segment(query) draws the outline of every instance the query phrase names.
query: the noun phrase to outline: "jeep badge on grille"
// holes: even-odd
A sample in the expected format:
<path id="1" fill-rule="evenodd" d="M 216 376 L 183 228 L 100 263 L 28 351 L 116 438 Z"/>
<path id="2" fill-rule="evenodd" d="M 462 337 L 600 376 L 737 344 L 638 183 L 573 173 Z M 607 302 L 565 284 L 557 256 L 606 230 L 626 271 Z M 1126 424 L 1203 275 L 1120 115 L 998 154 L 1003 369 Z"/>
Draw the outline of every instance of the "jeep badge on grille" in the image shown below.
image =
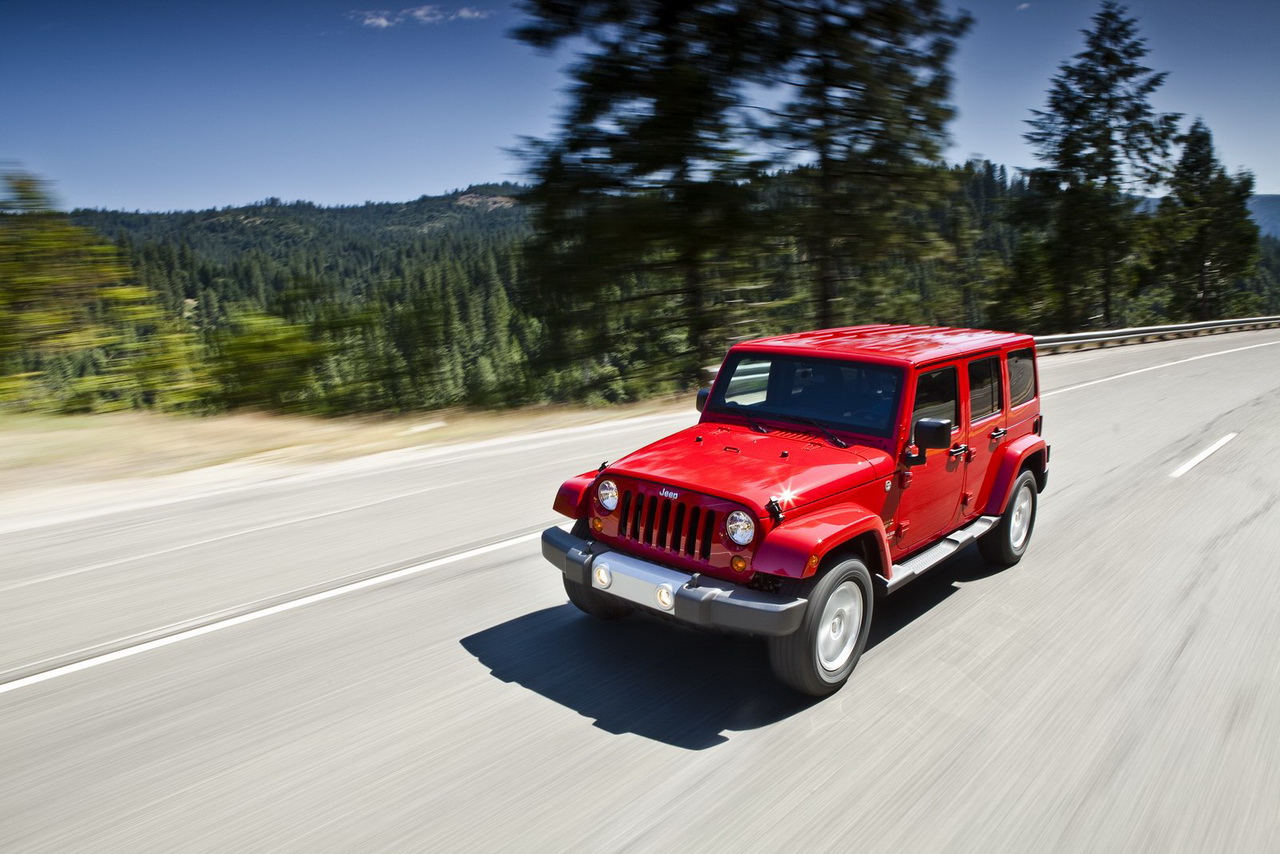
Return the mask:
<path id="1" fill-rule="evenodd" d="M 660 494 L 662 497 L 674 500 L 678 499 L 679 495 L 677 492 L 664 488 L 660 490 Z"/>

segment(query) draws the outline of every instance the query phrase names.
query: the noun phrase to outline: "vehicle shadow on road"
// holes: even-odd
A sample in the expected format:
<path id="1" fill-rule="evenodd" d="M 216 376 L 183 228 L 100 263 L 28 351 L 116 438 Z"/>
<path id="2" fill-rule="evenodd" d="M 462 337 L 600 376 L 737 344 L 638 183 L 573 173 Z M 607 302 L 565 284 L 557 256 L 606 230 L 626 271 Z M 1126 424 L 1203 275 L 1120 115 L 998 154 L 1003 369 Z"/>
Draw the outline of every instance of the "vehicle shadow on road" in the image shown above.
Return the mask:
<path id="1" fill-rule="evenodd" d="M 631 733 L 685 749 L 701 750 L 727 742 L 725 731 L 747 731 L 781 720 L 813 704 L 811 699 L 795 695 L 775 682 L 769 671 L 765 643 L 760 639 L 723 636 L 689 629 L 658 619 L 639 615 L 608 623 L 586 616 L 568 603 L 525 615 L 462 639 L 461 645 L 503 681 L 516 683 L 594 720 L 597 727 L 614 734 Z"/>
<path id="2" fill-rule="evenodd" d="M 460 644 L 502 681 L 518 684 L 595 721 L 597 727 L 614 734 L 631 733 L 685 749 L 700 750 L 728 742 L 726 731 L 744 731 L 771 725 L 820 702 L 794 693 L 777 683 L 770 672 L 765 641 L 757 638 L 726 636 L 694 630 L 642 614 L 612 623 L 595 620 L 567 604 L 524 615 L 462 639 Z M 975 552 L 957 555 L 949 567 L 941 567 L 878 605 L 867 647 L 868 651 L 925 615 L 940 602 L 963 589 L 952 582 L 980 580 L 994 571 Z M 857 672 L 844 691 L 857 690 Z"/>

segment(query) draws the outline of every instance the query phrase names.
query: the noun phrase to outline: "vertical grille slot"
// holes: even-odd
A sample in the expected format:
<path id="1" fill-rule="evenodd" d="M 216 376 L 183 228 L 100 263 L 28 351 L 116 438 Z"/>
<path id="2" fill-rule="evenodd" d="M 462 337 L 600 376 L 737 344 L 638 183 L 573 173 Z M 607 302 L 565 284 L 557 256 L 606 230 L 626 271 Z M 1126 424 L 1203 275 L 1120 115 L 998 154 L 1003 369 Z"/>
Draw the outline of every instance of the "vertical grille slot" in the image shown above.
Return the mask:
<path id="1" fill-rule="evenodd" d="M 660 507 L 658 527 L 655 544 L 662 548 L 666 548 L 668 541 L 669 523 L 672 510 L 672 503 L 671 499 L 664 498 L 661 503 Z"/>
<path id="2" fill-rule="evenodd" d="M 709 560 L 713 536 L 714 532 L 715 512 L 709 509 L 705 515 L 703 526 L 703 535 L 699 555 L 704 560 Z"/>
<path id="3" fill-rule="evenodd" d="M 684 535 L 684 527 L 686 519 L 686 505 L 682 502 L 676 505 L 675 515 L 671 527 L 671 537 L 669 547 L 672 551 L 679 552 L 681 548 L 682 542 Z"/>
<path id="4" fill-rule="evenodd" d="M 685 554 L 690 556 L 694 555 L 697 545 L 697 538 L 701 513 L 701 507 L 695 506 L 690 509 L 688 527 L 684 550 Z"/>
<path id="5" fill-rule="evenodd" d="M 642 539 L 641 523 L 644 505 L 644 494 L 637 493 L 634 500 L 632 520 L 630 535 L 632 539 L 638 541 Z"/>
<path id="6" fill-rule="evenodd" d="M 623 491 L 620 507 L 618 536 L 624 538 L 627 536 L 628 523 L 629 519 L 628 513 L 632 498 L 631 490 Z"/>
<path id="7" fill-rule="evenodd" d="M 644 525 L 644 536 L 643 540 L 646 545 L 652 545 L 654 537 L 654 529 L 658 504 L 658 496 L 649 496 Z"/>

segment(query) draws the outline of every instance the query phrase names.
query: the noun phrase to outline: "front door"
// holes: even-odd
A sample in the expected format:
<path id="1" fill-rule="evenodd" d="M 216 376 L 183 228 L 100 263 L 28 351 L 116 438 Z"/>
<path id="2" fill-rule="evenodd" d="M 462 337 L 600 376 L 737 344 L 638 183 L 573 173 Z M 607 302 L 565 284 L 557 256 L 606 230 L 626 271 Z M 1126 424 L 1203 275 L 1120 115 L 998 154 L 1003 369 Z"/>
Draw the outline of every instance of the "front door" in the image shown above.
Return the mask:
<path id="1" fill-rule="evenodd" d="M 912 483 L 902 491 L 897 518 L 899 534 L 893 544 L 897 552 L 909 551 L 948 532 L 955 527 L 953 522 L 960 509 L 961 497 L 965 487 L 965 433 L 961 419 L 958 374 L 957 366 L 949 366 L 922 372 L 917 378 L 911 421 L 912 426 L 921 418 L 948 418 L 953 425 L 951 448 L 926 450 L 926 461 L 909 469 Z"/>

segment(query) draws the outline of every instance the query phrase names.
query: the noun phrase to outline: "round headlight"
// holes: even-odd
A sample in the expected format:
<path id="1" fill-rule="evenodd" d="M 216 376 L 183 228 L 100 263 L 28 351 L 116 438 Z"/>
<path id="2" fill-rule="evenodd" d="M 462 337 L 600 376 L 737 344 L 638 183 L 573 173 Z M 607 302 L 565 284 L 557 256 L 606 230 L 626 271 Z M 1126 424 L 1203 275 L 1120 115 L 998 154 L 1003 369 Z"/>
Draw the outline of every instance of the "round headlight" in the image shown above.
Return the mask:
<path id="1" fill-rule="evenodd" d="M 741 546 L 745 546 L 752 542 L 755 532 L 755 521 L 746 513 L 739 510 L 729 514 L 726 521 L 726 531 L 733 542 Z"/>
<path id="2" fill-rule="evenodd" d="M 609 480 L 602 480 L 597 487 L 597 498 L 606 511 L 613 511 L 618 506 L 618 489 L 615 483 Z"/>

